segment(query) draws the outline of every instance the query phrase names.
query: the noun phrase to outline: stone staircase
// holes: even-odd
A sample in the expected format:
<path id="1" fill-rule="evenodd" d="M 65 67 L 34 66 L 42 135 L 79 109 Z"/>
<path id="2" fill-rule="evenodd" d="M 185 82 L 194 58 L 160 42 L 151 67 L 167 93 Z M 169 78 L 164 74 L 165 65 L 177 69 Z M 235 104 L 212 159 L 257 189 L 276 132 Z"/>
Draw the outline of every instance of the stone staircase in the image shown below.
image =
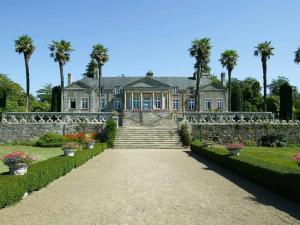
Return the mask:
<path id="1" fill-rule="evenodd" d="M 163 127 L 157 127 L 135 126 L 125 126 L 118 129 L 115 141 L 114 148 L 119 149 L 178 149 L 182 148 L 179 133 L 177 129 L 169 126 Z"/>

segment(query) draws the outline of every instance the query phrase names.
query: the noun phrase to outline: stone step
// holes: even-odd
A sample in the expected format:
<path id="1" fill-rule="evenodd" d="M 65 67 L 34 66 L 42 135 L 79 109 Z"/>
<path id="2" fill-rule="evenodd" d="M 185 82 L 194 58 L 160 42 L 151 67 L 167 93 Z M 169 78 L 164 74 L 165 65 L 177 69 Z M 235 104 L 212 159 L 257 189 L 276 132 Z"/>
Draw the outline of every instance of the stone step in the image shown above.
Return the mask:
<path id="1" fill-rule="evenodd" d="M 114 148 L 119 149 L 182 149 L 182 146 L 178 145 L 116 145 L 118 144 L 114 145 Z"/>
<path id="2" fill-rule="evenodd" d="M 146 141 L 148 142 L 142 141 L 116 141 L 113 143 L 118 144 L 180 144 L 180 142 L 178 141 L 168 141 L 160 142 L 156 142 Z"/>

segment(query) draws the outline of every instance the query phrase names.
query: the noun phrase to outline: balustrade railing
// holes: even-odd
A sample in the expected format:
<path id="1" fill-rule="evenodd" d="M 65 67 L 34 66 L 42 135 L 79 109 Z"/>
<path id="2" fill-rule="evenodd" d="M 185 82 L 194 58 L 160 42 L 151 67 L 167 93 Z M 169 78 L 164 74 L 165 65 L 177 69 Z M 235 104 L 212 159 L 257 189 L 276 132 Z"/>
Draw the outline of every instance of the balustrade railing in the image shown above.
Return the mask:
<path id="1" fill-rule="evenodd" d="M 183 113 L 183 117 L 192 124 L 227 124 L 248 123 L 253 123 L 251 124 L 260 123 L 258 124 L 265 123 L 274 123 L 278 121 L 274 119 L 274 114 L 270 112 L 186 112 L 188 113 Z"/>
<path id="2" fill-rule="evenodd" d="M 9 124 L 30 123 L 105 123 L 107 119 L 114 117 L 113 113 L 109 112 L 89 113 L 71 113 L 65 112 L 67 113 L 53 112 L 30 112 L 26 113 L 22 112 L 8 112 L 2 114 L 2 118 L 1 122 L 5 124 Z"/>

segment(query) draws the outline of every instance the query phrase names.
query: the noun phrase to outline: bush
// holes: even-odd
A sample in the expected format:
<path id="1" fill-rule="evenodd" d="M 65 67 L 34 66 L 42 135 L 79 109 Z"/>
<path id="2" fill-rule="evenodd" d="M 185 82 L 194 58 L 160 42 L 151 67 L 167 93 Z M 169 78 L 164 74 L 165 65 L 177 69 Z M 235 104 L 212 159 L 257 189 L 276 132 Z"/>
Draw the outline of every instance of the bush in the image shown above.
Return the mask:
<path id="1" fill-rule="evenodd" d="M 116 134 L 116 129 L 117 125 L 115 121 L 113 119 L 109 119 L 108 121 L 107 119 L 106 125 L 100 137 L 101 142 L 106 142 L 108 146 L 109 147 L 113 147 Z"/>
<path id="2" fill-rule="evenodd" d="M 287 145 L 287 141 L 285 137 L 281 134 L 270 134 L 262 136 L 261 140 L 261 144 L 262 146 L 271 147 L 283 147 Z"/>
<path id="3" fill-rule="evenodd" d="M 54 133 L 48 133 L 42 136 L 37 140 L 36 145 L 40 147 L 60 147 L 66 142 L 66 138 L 62 135 Z"/>
<path id="4" fill-rule="evenodd" d="M 262 186 L 265 188 L 282 195 L 296 202 L 300 202 L 300 173 L 296 171 L 286 167 L 280 165 L 274 164 L 269 164 L 265 162 L 260 162 L 255 159 L 249 157 L 246 162 L 238 159 L 240 158 L 229 157 L 227 153 L 223 153 L 212 147 L 209 148 L 197 143 L 191 143 L 191 150 L 196 153 L 217 164 L 236 173 L 241 176 Z"/>
<path id="5" fill-rule="evenodd" d="M 185 124 L 184 123 L 181 127 L 180 134 L 182 141 L 184 145 L 185 146 L 189 146 L 191 142 L 191 138 L 190 134 L 188 130 L 188 126 Z"/>
<path id="6" fill-rule="evenodd" d="M 75 152 L 75 156 L 73 157 L 58 156 L 44 161 L 38 162 L 29 167 L 27 174 L 22 176 L 0 175 L 0 208 L 2 208 L 12 204 L 22 199 L 25 192 L 29 193 L 40 189 L 48 185 L 49 183 L 71 171 L 72 169 L 77 167 L 81 165 L 94 156 L 99 154 L 106 148 L 106 144 L 96 144 L 92 150 L 83 150 Z"/>

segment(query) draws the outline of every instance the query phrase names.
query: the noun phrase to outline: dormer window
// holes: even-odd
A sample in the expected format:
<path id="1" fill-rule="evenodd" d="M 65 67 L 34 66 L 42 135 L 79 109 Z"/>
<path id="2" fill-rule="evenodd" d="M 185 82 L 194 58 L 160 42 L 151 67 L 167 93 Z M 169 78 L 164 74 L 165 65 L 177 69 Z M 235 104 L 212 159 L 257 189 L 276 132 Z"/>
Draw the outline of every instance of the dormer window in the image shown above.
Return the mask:
<path id="1" fill-rule="evenodd" d="M 173 95 L 178 95 L 179 93 L 179 88 L 177 87 L 173 87 L 172 89 Z"/>
<path id="2" fill-rule="evenodd" d="M 122 87 L 118 86 L 114 88 L 116 89 L 114 91 L 116 95 L 122 94 L 121 93 Z"/>

